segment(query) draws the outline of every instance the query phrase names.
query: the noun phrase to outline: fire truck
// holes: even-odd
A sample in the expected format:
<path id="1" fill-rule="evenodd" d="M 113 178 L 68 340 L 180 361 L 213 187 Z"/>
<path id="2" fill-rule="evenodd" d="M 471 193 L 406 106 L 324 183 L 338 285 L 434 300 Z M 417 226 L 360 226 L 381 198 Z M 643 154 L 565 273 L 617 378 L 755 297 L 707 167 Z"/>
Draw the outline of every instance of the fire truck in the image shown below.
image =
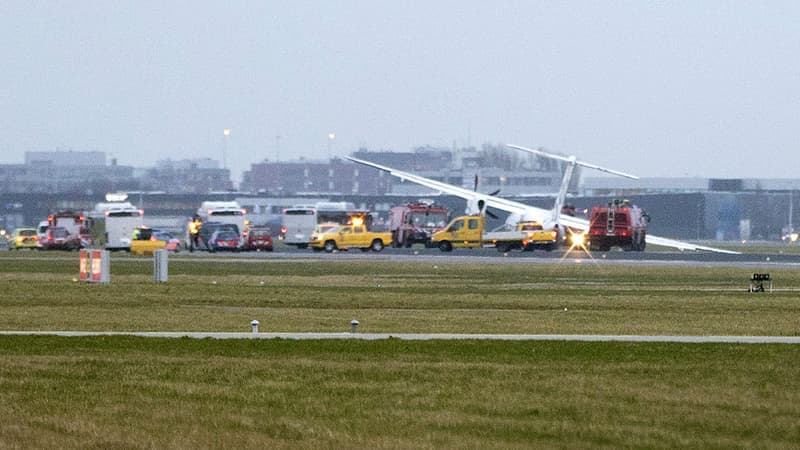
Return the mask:
<path id="1" fill-rule="evenodd" d="M 630 203 L 626 200 L 613 200 L 606 206 L 592 208 L 588 237 L 590 248 L 594 250 L 606 251 L 615 246 L 620 247 L 626 251 L 644 251 L 646 244 L 647 224 L 650 218 L 644 210 Z"/>
<path id="2" fill-rule="evenodd" d="M 90 240 L 85 227 L 85 215 L 81 212 L 67 210 L 48 215 L 47 220 L 47 228 L 43 239 L 40 239 L 38 246 L 41 248 L 65 248 L 74 249 L 86 246 Z M 63 236 L 57 237 L 53 235 L 55 233 L 63 233 Z M 62 228 L 65 231 L 55 231 Z"/>
<path id="3" fill-rule="evenodd" d="M 448 210 L 442 206 L 436 205 L 431 201 L 421 200 L 420 201 L 399 206 L 391 207 L 389 217 L 389 225 L 392 236 L 392 247 L 409 247 L 416 243 L 421 243 L 430 248 L 432 235 L 443 228 L 447 224 L 448 216 Z"/>

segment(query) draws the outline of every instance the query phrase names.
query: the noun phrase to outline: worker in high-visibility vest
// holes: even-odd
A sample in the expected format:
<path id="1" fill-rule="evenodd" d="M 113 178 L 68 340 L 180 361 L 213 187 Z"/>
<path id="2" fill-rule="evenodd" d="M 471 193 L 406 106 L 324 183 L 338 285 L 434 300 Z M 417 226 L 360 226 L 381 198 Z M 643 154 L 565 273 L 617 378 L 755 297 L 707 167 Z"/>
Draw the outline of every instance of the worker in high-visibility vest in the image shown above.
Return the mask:
<path id="1" fill-rule="evenodd" d="M 190 241 L 190 252 L 193 252 L 195 248 L 199 248 L 199 234 L 202 223 L 199 217 L 195 216 L 192 221 L 190 221 L 188 225 L 189 229 Z"/>

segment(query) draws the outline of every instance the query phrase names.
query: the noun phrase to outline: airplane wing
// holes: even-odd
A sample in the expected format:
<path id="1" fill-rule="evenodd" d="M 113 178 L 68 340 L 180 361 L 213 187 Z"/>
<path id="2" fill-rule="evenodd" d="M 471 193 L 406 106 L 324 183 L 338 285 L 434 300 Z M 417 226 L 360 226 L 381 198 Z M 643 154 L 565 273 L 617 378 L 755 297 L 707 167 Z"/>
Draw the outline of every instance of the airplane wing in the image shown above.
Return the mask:
<path id="1" fill-rule="evenodd" d="M 733 251 L 715 248 L 691 243 L 662 237 L 647 233 L 646 238 L 646 243 L 649 244 L 674 248 L 684 251 L 686 250 L 693 251 L 704 251 L 727 254 L 740 254 L 740 252 Z M 589 226 L 588 220 L 578 218 L 570 216 L 562 215 L 560 219 L 562 225 L 572 228 L 579 229 L 584 231 L 588 230 Z"/>
<path id="2" fill-rule="evenodd" d="M 740 254 L 740 252 L 733 251 L 698 245 L 666 238 L 664 238 L 648 234 L 646 237 L 646 243 L 656 245 L 676 248 L 680 250 L 706 251 L 727 254 Z"/>
<path id="3" fill-rule="evenodd" d="M 638 176 L 633 175 L 612 169 L 610 169 L 593 164 L 578 160 L 574 157 L 567 157 L 547 152 L 541 150 L 533 149 L 516 145 L 506 144 L 507 147 L 519 150 L 548 158 L 562 161 L 567 163 L 576 164 L 584 167 L 619 176 L 631 179 L 638 180 Z"/>
<path id="4" fill-rule="evenodd" d="M 477 192 L 464 188 L 455 186 L 409 173 L 371 162 L 348 156 L 345 156 L 348 160 L 384 171 L 403 180 L 408 180 L 417 184 L 428 187 L 434 190 L 452 195 L 469 200 L 483 200 L 487 206 L 495 208 L 512 213 L 519 214 L 531 213 L 536 214 L 537 210 L 543 219 L 549 216 L 550 211 L 544 209 L 532 207 L 524 204 Z"/>
<path id="5" fill-rule="evenodd" d="M 345 156 L 348 160 L 384 171 L 401 179 L 410 181 L 430 188 L 434 190 L 470 200 L 483 200 L 488 206 L 522 216 L 535 218 L 539 221 L 544 221 L 549 217 L 552 211 L 527 205 L 522 203 L 484 194 L 423 177 L 353 157 Z M 681 250 L 706 251 L 729 254 L 740 254 L 737 252 L 709 247 L 647 234 L 645 243 L 674 248 Z M 564 226 L 587 231 L 589 227 L 589 220 L 564 215 L 560 215 L 560 223 Z"/>

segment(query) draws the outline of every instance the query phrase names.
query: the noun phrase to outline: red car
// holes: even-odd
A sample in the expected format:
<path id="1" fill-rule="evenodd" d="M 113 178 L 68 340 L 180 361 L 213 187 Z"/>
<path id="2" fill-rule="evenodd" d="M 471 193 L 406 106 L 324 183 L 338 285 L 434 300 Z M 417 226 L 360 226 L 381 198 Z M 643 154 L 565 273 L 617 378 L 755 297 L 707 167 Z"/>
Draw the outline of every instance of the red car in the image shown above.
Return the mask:
<path id="1" fill-rule="evenodd" d="M 152 234 L 151 240 L 159 240 L 165 242 L 165 249 L 176 253 L 181 250 L 180 240 L 176 238 L 170 233 L 164 231 L 160 231 L 154 230 Z"/>
<path id="2" fill-rule="evenodd" d="M 249 231 L 245 247 L 246 250 L 255 251 L 273 251 L 273 241 L 270 229 L 268 228 L 253 228 Z"/>
<path id="3" fill-rule="evenodd" d="M 239 251 L 240 247 L 240 237 L 238 233 L 228 230 L 219 230 L 214 232 L 208 242 L 208 248 L 210 252 L 223 251 Z"/>
<path id="4" fill-rule="evenodd" d="M 52 226 L 47 229 L 45 240 L 41 242 L 42 248 L 49 250 L 76 250 L 81 248 L 81 241 L 79 235 L 70 234 L 64 227 L 52 227 Z"/>

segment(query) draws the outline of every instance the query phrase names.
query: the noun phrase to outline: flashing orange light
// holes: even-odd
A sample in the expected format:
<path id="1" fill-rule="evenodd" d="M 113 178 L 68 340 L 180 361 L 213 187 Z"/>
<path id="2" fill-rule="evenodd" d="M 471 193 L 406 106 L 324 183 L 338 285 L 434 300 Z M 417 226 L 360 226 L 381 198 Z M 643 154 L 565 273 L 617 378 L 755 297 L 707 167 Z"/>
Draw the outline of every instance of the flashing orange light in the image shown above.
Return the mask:
<path id="1" fill-rule="evenodd" d="M 353 217 L 352 220 L 352 224 L 356 226 L 358 226 L 363 225 L 364 221 L 365 220 L 361 217 Z"/>
<path id="2" fill-rule="evenodd" d="M 285 226 L 281 226 L 280 230 L 281 234 L 285 234 L 287 231 L 286 227 Z"/>
<path id="3" fill-rule="evenodd" d="M 138 211 L 140 216 L 143 216 L 144 215 L 144 211 L 143 209 L 139 209 Z"/>
<path id="4" fill-rule="evenodd" d="M 550 233 L 552 239 L 556 239 L 558 236 L 558 232 L 555 230 L 551 230 Z"/>

